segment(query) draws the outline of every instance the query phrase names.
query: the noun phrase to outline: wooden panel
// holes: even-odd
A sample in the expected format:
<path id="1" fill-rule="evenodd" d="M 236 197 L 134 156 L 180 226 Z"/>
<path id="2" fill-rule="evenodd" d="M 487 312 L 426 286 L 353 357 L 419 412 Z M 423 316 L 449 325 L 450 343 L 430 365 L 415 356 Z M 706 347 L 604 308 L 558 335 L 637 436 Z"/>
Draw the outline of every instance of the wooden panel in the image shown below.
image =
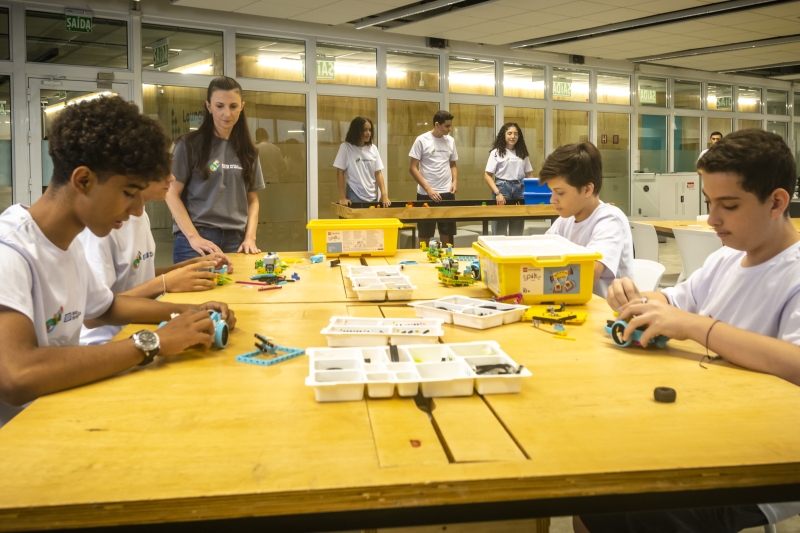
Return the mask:
<path id="1" fill-rule="evenodd" d="M 468 462 L 501 461 L 525 461 L 526 457 L 506 431 L 479 394 L 475 393 L 471 396 L 456 398 L 434 398 L 435 408 L 432 413 L 454 461 L 459 463 Z"/>
<path id="2" fill-rule="evenodd" d="M 645 219 L 641 220 L 637 220 L 634 222 L 653 225 L 657 232 L 673 235 L 673 228 L 690 229 L 694 229 L 700 231 L 713 231 L 706 221 L 680 220 L 667 221 L 663 220 L 650 220 Z M 800 219 L 794 218 L 791 220 L 793 225 L 798 232 L 800 232 Z"/>
<path id="3" fill-rule="evenodd" d="M 484 170 L 497 133 L 495 126 L 495 106 L 467 104 L 451 104 L 449 110 L 454 115 L 452 135 L 456 141 L 456 147 L 459 158 L 457 163 L 458 177 L 456 199 L 491 199 L 491 190 L 484 180 Z M 473 87 L 481 91 L 489 89 L 489 94 L 493 94 L 495 88 L 477 85 Z"/>
<path id="4" fill-rule="evenodd" d="M 449 460 L 426 413 L 418 409 L 413 399 L 396 397 L 388 399 L 367 399 L 367 406 L 379 461 L 381 467 L 391 467 L 421 465 L 447 465 Z"/>
<path id="5" fill-rule="evenodd" d="M 388 154 L 384 176 L 390 185 L 388 191 L 391 199 L 406 201 L 416 198 L 417 183 L 409 172 L 410 161 L 409 152 L 414 142 L 418 136 L 432 129 L 432 119 L 439 108 L 439 102 L 420 102 L 388 99 L 387 104 L 388 144 L 387 148 Z"/>
<path id="6" fill-rule="evenodd" d="M 367 318 L 384 318 L 380 308 L 373 305 L 347 305 L 347 315 L 352 317 Z"/>

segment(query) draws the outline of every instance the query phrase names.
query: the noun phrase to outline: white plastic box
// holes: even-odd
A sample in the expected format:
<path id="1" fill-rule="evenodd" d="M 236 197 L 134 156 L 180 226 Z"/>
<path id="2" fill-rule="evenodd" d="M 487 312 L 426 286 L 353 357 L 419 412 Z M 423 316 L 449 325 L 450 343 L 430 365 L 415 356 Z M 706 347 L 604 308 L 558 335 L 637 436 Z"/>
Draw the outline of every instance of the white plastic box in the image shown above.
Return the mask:
<path id="1" fill-rule="evenodd" d="M 408 303 L 413 306 L 418 317 L 443 319 L 445 323 L 449 323 L 477 329 L 486 329 L 520 321 L 522 316 L 529 306 L 509 304 L 458 296 L 452 296 L 434 300 Z"/>
<path id="2" fill-rule="evenodd" d="M 532 376 L 530 371 L 519 365 L 500 349 L 499 344 L 493 341 L 481 341 L 469 343 L 408 345 L 398 347 L 398 360 L 392 363 L 389 346 L 354 348 L 311 348 L 307 350 L 309 357 L 309 375 L 306 379 L 306 385 L 314 388 L 316 400 L 320 402 L 345 401 L 358 401 L 363 399 L 365 387 L 369 396 L 375 398 L 391 397 L 396 389 L 401 397 L 415 396 L 420 388 L 425 397 L 471 396 L 473 388 L 482 394 L 519 393 L 523 378 Z M 493 375 L 480 373 L 480 365 L 507 364 L 518 373 Z"/>
<path id="3" fill-rule="evenodd" d="M 321 333 L 327 336 L 328 346 L 334 347 L 357 346 L 374 346 L 392 344 L 397 345 L 412 344 L 437 343 L 439 338 L 444 335 L 441 319 L 432 318 L 416 319 L 389 319 L 363 318 L 344 316 L 334 316 L 327 327 L 322 329 Z"/>
<path id="4" fill-rule="evenodd" d="M 408 300 L 410 300 L 416 287 L 412 285 L 411 281 L 407 276 L 394 274 L 386 276 L 354 276 L 350 278 L 353 288 L 357 295 L 360 301 Z"/>

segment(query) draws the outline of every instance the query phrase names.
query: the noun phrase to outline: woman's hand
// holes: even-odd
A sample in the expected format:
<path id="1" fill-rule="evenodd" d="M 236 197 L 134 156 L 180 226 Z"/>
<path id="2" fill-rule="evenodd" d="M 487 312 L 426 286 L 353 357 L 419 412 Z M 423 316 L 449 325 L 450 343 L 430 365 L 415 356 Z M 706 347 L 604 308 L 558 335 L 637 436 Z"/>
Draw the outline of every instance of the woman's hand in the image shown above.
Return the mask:
<path id="1" fill-rule="evenodd" d="M 351 205 L 351 201 L 348 199 L 344 197 L 342 198 L 340 198 L 338 202 L 339 204 L 345 206 L 349 206 Z"/>
<path id="2" fill-rule="evenodd" d="M 186 237 L 191 247 L 197 252 L 202 255 L 222 253 L 222 250 L 215 244 L 211 241 L 205 239 L 198 234 L 198 235 L 191 237 Z"/>
<path id="3" fill-rule="evenodd" d="M 391 202 L 387 196 L 381 196 L 381 197 L 380 201 L 384 208 L 386 208 L 390 206 L 391 204 Z"/>
<path id="4" fill-rule="evenodd" d="M 257 247 L 254 239 L 248 239 L 246 238 L 239 247 L 237 251 L 239 253 L 252 254 L 256 254 L 261 253 L 261 250 Z"/>
<path id="5" fill-rule="evenodd" d="M 496 199 L 497 205 L 505 205 L 506 201 L 502 193 L 498 192 L 496 195 Z"/>

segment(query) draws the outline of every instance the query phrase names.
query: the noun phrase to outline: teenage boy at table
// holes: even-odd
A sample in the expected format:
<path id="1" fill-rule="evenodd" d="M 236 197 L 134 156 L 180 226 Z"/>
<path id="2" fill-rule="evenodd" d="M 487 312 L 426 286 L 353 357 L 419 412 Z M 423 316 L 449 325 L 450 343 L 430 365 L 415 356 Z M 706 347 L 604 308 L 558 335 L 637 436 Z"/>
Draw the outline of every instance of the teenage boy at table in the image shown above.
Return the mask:
<path id="1" fill-rule="evenodd" d="M 96 277 L 115 294 L 148 298 L 155 298 L 167 293 L 191 292 L 209 290 L 216 286 L 216 274 L 199 269 L 228 267 L 228 272 L 233 272 L 233 266 L 226 255 L 219 253 L 197 257 L 169 266 L 156 268 L 154 264 L 156 246 L 150 227 L 150 219 L 145 211 L 139 216 L 133 215 L 118 229 L 113 229 L 107 236 L 98 237 L 88 227 L 78 235 L 84 249 L 86 258 Z M 80 345 L 105 344 L 122 330 L 124 326 L 105 325 L 91 329 L 84 324 L 81 330 Z M 171 182 L 176 179 L 169 173 L 161 180 L 151 182 L 142 193 L 144 202 L 165 200 Z"/>
<path id="2" fill-rule="evenodd" d="M 602 160 L 600 152 L 591 142 L 580 142 L 559 147 L 547 157 L 539 174 L 539 180 L 548 185 L 552 192 L 551 203 L 560 216 L 546 233 L 561 236 L 592 251 L 602 253 L 602 258 L 594 263 L 593 293 L 605 299 L 609 287 L 614 279 L 633 276 L 633 248 L 631 230 L 626 216 L 618 207 L 602 202 L 599 198 L 602 182 Z"/>
<path id="3" fill-rule="evenodd" d="M 417 137 L 410 151 L 410 173 L 417 183 L 417 201 L 438 202 L 444 200 L 455 200 L 458 179 L 456 163 L 458 157 L 454 139 L 449 135 L 452 128 L 453 115 L 447 111 L 440 110 L 433 116 L 433 129 Z M 444 244 L 452 244 L 457 231 L 455 221 L 419 221 L 417 225 L 421 242 L 429 242 L 438 226 L 440 241 Z"/>
<path id="4" fill-rule="evenodd" d="M 691 339 L 736 365 L 776 376 L 800 386 L 800 237 L 788 216 L 788 206 L 795 189 L 796 165 L 790 149 L 778 135 L 761 130 L 749 129 L 732 133 L 712 146 L 698 162 L 697 167 L 702 176 L 703 192 L 709 207 L 709 222 L 725 246 L 709 256 L 702 267 L 678 286 L 658 292 L 640 292 L 631 279 L 616 279 L 609 288 L 607 300 L 612 309 L 620 309 L 619 319 L 630 320 L 623 336 L 626 340 L 636 327 L 647 325 L 640 342 L 646 346 L 649 339 L 659 334 L 680 340 Z M 704 509 L 575 517 L 575 532 L 680 531 L 711 531 L 728 532 L 775 523 L 800 513 L 800 502 L 791 503 L 732 506 Z"/>
<path id="5" fill-rule="evenodd" d="M 133 215 L 143 214 L 142 192 L 151 181 L 162 180 L 170 171 L 169 140 L 157 122 L 141 114 L 136 106 L 117 97 L 105 97 L 65 107 L 51 125 L 49 151 L 54 167 L 51 183 L 42 197 L 29 208 L 18 203 L 0 215 L 0 267 L 6 282 L 0 297 L 0 328 L 4 336 L 0 348 L 0 404 L 21 405 L 43 395 L 100 380 L 137 365 L 147 364 L 157 355 L 174 355 L 193 345 L 210 346 L 215 328 L 206 309 L 218 310 L 232 328 L 236 318 L 224 303 L 209 302 L 198 306 L 164 303 L 144 298 L 116 296 L 95 277 L 87 263 L 77 235 L 87 227 L 102 237 Z M 97 324 L 160 323 L 174 313 L 182 313 L 158 331 L 158 335 L 142 330 L 129 339 L 98 346 L 78 346 L 80 328 L 86 318 Z M 4 416 L 11 414 L 6 406 Z"/>

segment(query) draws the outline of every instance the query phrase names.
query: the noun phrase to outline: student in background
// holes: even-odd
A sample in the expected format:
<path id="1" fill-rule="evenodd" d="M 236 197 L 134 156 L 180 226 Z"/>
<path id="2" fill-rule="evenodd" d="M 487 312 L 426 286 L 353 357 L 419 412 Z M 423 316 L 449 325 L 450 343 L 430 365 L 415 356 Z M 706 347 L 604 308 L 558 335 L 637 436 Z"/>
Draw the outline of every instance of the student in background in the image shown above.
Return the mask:
<path id="1" fill-rule="evenodd" d="M 257 128 L 255 135 L 259 161 L 262 170 L 263 178 L 266 183 L 275 183 L 279 182 L 282 175 L 286 173 L 287 169 L 283 156 L 279 148 L 269 141 L 269 135 L 265 128 Z"/>
<path id="2" fill-rule="evenodd" d="M 539 176 L 540 182 L 546 183 L 552 192 L 551 203 L 560 216 L 546 233 L 564 237 L 575 243 L 602 254 L 603 258 L 595 262 L 593 293 L 604 298 L 613 279 L 633 276 L 633 248 L 631 231 L 627 217 L 619 208 L 602 202 L 598 197 L 602 184 L 602 159 L 599 150 L 591 143 L 585 141 L 559 147 L 547 157 Z"/>
<path id="3" fill-rule="evenodd" d="M 653 336 L 662 335 L 679 340 L 692 340 L 738 366 L 773 375 L 800 386 L 800 235 L 794 228 L 788 215 L 788 206 L 796 185 L 796 165 L 791 151 L 779 136 L 762 130 L 748 129 L 732 133 L 712 146 L 696 167 L 703 177 L 703 193 L 709 205 L 709 222 L 725 245 L 709 256 L 702 267 L 679 285 L 659 292 L 641 292 L 629 278 L 613 280 L 607 298 L 611 308 L 620 312 L 619 319 L 630 320 L 622 338 L 627 339 L 635 328 L 646 326 L 640 341 L 644 347 Z M 733 533 L 743 529 L 773 524 L 800 513 L 800 502 L 789 503 L 727 506 L 713 508 L 575 517 L 574 528 L 579 533 L 672 531 Z"/>
<path id="4" fill-rule="evenodd" d="M 716 131 L 710 134 L 710 146 L 712 146 L 722 139 L 723 137 L 722 133 Z M 707 148 L 700 153 L 698 160 L 703 157 L 708 150 Z"/>
<path id="5" fill-rule="evenodd" d="M 484 177 L 489 186 L 498 205 L 505 205 L 507 200 L 524 200 L 522 179 L 532 177 L 532 167 L 529 159 L 529 155 L 521 129 L 516 123 L 506 123 L 499 131 L 488 159 Z M 492 224 L 492 235 L 522 235 L 524 228 L 524 219 L 520 218 L 494 220 Z"/>
<path id="6" fill-rule="evenodd" d="M 433 129 L 417 137 L 410 151 L 410 173 L 417 183 L 417 201 L 439 202 L 445 200 L 454 200 L 457 189 L 457 171 L 456 162 L 458 157 L 454 139 L 449 134 L 452 128 L 453 115 L 447 111 L 440 110 L 433 116 Z M 441 242 L 445 244 L 452 243 L 457 230 L 455 221 L 421 222 L 417 222 L 420 242 L 428 242 L 434 235 L 437 225 Z"/>
<path id="7" fill-rule="evenodd" d="M 155 298 L 169 292 L 189 292 L 209 290 L 216 286 L 215 273 L 197 271 L 209 267 L 217 269 L 227 264 L 230 273 L 234 268 L 225 254 L 213 254 L 199 257 L 166 267 L 154 268 L 156 246 L 150 228 L 150 219 L 144 210 L 140 216 L 132 215 L 119 229 L 115 228 L 107 236 L 99 237 L 86 227 L 78 236 L 84 249 L 87 261 L 95 277 L 115 294 L 148 298 Z M 83 325 L 80 341 L 81 345 L 103 344 L 112 339 L 124 326 L 107 325 L 91 329 Z M 174 177 L 169 173 L 162 181 L 152 181 L 142 193 L 143 201 L 163 201 Z"/>
<path id="8" fill-rule="evenodd" d="M 65 107 L 51 125 L 49 150 L 54 170 L 49 188 L 30 208 L 17 203 L 0 215 L 0 266 L 6 282 L 0 294 L 0 328 L 4 332 L 0 349 L 0 404 L 22 405 L 37 397 L 103 379 L 134 366 L 148 364 L 156 355 L 170 356 L 196 345 L 211 346 L 215 327 L 206 309 L 219 311 L 232 329 L 236 318 L 225 304 L 213 302 L 197 305 L 165 303 L 143 298 L 116 296 L 92 274 L 77 235 L 87 227 L 98 236 L 105 236 L 133 215 L 141 217 L 144 205 L 142 192 L 150 182 L 163 180 L 170 172 L 169 140 L 157 122 L 141 114 L 137 106 L 118 97 L 104 97 Z M 156 333 L 142 329 L 129 339 L 98 346 L 78 346 L 81 324 L 90 319 L 96 325 L 169 322 Z M 12 413 L 5 407 L 1 416 L 7 417 Z M 181 314 L 170 321 L 171 314 Z"/>
<path id="9" fill-rule="evenodd" d="M 380 201 L 384 207 L 389 207 L 391 203 L 386 192 L 382 171 L 384 166 L 377 148 L 372 142 L 374 134 L 373 122 L 367 117 L 356 117 L 351 122 L 346 137 L 345 142 L 341 144 L 333 165 L 337 170 L 337 183 L 339 194 L 339 204 L 348 206 L 352 202 L 371 202 Z"/>
<path id="10" fill-rule="evenodd" d="M 211 81 L 207 90 L 203 121 L 198 129 L 185 135 L 177 142 L 173 155 L 172 172 L 176 179 L 171 186 L 166 200 L 175 221 L 173 232 L 176 236 L 173 254 L 174 263 L 211 253 L 260 253 L 256 245 L 259 205 L 257 192 L 265 186 L 257 149 L 252 142 L 245 117 L 241 86 L 233 78 L 222 76 Z"/>

